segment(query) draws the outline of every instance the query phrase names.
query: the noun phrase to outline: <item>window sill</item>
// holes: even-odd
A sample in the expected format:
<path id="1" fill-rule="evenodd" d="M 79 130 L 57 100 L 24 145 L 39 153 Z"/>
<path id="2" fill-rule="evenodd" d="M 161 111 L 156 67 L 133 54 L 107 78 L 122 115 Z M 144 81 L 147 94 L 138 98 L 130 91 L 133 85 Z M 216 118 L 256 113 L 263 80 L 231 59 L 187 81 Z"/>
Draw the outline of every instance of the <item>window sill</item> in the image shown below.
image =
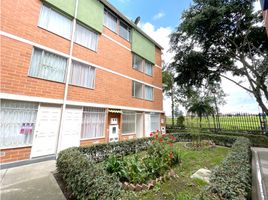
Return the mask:
<path id="1" fill-rule="evenodd" d="M 19 146 L 10 146 L 4 147 L 0 147 L 0 150 L 15 149 L 20 148 L 32 147 L 32 145 L 21 145 Z"/>
<path id="2" fill-rule="evenodd" d="M 48 81 L 56 83 L 65 84 L 65 81 L 63 82 L 52 80 L 47 79 L 39 77 L 28 75 L 28 77 L 36 79 L 45 80 L 43 81 Z"/>
<path id="3" fill-rule="evenodd" d="M 144 74 L 143 70 L 138 70 L 136 67 L 135 69 L 133 65 L 132 68 L 136 71 L 140 72 L 140 73 Z"/>
<path id="4" fill-rule="evenodd" d="M 61 38 L 66 40 L 70 41 L 71 39 L 64 36 L 62 36 L 49 30 L 38 25 L 37 27 L 48 32 Z"/>
<path id="5" fill-rule="evenodd" d="M 136 133 L 122 133 L 122 136 L 125 136 L 136 135 Z"/>
<path id="6" fill-rule="evenodd" d="M 84 89 L 95 90 L 95 86 L 92 88 L 87 87 L 73 84 L 69 83 L 69 86 L 72 86 L 82 88 Z"/>
<path id="7" fill-rule="evenodd" d="M 86 138 L 80 139 L 80 141 L 91 140 L 105 139 L 105 137 L 97 137 L 95 138 Z"/>
<path id="8" fill-rule="evenodd" d="M 88 47 L 83 45 L 76 42 L 74 42 L 75 44 L 81 47 L 87 49 L 85 50 L 89 50 L 93 52 L 93 53 L 97 53 L 97 50 L 91 49 Z"/>

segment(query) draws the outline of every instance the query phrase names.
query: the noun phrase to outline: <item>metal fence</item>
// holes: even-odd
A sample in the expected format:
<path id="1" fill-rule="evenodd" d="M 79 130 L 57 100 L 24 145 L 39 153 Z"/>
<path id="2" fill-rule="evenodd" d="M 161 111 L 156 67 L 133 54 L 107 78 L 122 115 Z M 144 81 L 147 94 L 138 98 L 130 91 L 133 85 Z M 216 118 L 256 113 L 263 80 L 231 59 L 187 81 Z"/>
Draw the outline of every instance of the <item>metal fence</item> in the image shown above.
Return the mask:
<path id="1" fill-rule="evenodd" d="M 241 113 L 238 113 L 234 114 L 222 114 L 215 116 L 202 117 L 202 119 L 200 123 L 200 118 L 196 116 L 187 116 L 185 117 L 185 121 L 184 123 L 187 128 L 195 128 L 210 129 L 214 129 L 215 132 L 220 131 L 241 131 L 253 133 L 264 133 L 262 134 L 268 133 L 268 129 L 267 125 L 268 117 L 263 113 L 255 114 Z"/>

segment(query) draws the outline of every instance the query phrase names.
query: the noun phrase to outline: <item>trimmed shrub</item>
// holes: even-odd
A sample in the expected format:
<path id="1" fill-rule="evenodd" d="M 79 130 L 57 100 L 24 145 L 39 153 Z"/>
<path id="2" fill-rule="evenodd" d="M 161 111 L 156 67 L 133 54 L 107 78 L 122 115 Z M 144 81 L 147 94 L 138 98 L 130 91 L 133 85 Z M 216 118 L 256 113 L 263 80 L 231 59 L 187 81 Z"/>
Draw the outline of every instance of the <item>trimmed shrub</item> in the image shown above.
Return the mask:
<path id="1" fill-rule="evenodd" d="M 88 159 L 86 155 L 82 154 L 77 148 L 70 148 L 59 153 L 57 160 L 57 169 L 67 186 L 72 192 L 72 194 L 75 198 L 80 200 L 99 199 L 116 199 L 120 192 L 120 187 L 118 179 L 115 176 L 108 174 L 102 169 Z"/>
<path id="2" fill-rule="evenodd" d="M 238 138 L 234 144 L 231 152 L 224 160 L 221 164 L 212 171 L 212 175 L 210 179 L 211 185 L 210 190 L 218 195 L 220 199 L 237 200 L 246 200 L 249 196 L 251 189 L 251 165 L 250 140 L 246 138 Z"/>
<path id="3" fill-rule="evenodd" d="M 96 162 L 100 162 L 106 160 L 111 154 L 122 155 L 127 155 L 135 153 L 141 151 L 146 150 L 151 139 L 149 138 L 140 138 L 142 139 L 138 139 L 123 141 L 115 143 L 100 144 L 83 146 L 84 147 L 79 147 L 79 149 L 82 153 L 87 155 L 89 159 Z"/>

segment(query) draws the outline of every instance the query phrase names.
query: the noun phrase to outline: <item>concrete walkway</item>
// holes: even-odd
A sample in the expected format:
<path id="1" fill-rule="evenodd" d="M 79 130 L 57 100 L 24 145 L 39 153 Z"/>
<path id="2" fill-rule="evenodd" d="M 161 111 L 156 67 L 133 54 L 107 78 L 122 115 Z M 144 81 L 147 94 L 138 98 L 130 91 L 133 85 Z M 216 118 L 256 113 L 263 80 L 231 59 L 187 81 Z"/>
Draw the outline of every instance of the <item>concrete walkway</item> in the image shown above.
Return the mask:
<path id="1" fill-rule="evenodd" d="M 268 200 L 268 148 L 252 148 L 252 179 L 253 183 L 252 192 L 252 199 L 255 200 Z"/>
<path id="2" fill-rule="evenodd" d="M 0 192 L 1 195 L 0 200 L 13 200 L 17 199 L 22 200 L 66 200 L 54 177 L 52 173 L 56 169 L 55 164 L 55 160 L 47 161 L 23 166 L 0 170 L 1 178 L 1 187 Z"/>

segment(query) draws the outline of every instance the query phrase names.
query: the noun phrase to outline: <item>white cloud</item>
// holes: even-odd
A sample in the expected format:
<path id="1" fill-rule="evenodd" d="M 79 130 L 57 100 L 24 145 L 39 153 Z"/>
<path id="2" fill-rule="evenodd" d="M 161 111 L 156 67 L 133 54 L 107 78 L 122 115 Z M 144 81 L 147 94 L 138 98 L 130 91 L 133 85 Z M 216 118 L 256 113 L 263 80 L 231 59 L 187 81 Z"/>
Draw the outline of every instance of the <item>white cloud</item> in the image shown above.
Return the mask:
<path id="1" fill-rule="evenodd" d="M 153 20 L 157 20 L 165 16 L 165 13 L 164 12 L 161 12 L 157 13 L 157 14 L 153 16 Z"/>
<path id="2" fill-rule="evenodd" d="M 170 63 L 172 59 L 173 55 L 169 52 L 168 51 L 170 47 L 169 42 L 170 39 L 169 36 L 172 32 L 172 28 L 170 27 L 161 27 L 157 29 L 155 29 L 155 27 L 150 23 L 148 22 L 144 24 L 142 22 L 140 25 L 141 29 L 151 37 L 164 48 L 163 53 L 162 60 L 166 62 L 164 63 Z"/>

